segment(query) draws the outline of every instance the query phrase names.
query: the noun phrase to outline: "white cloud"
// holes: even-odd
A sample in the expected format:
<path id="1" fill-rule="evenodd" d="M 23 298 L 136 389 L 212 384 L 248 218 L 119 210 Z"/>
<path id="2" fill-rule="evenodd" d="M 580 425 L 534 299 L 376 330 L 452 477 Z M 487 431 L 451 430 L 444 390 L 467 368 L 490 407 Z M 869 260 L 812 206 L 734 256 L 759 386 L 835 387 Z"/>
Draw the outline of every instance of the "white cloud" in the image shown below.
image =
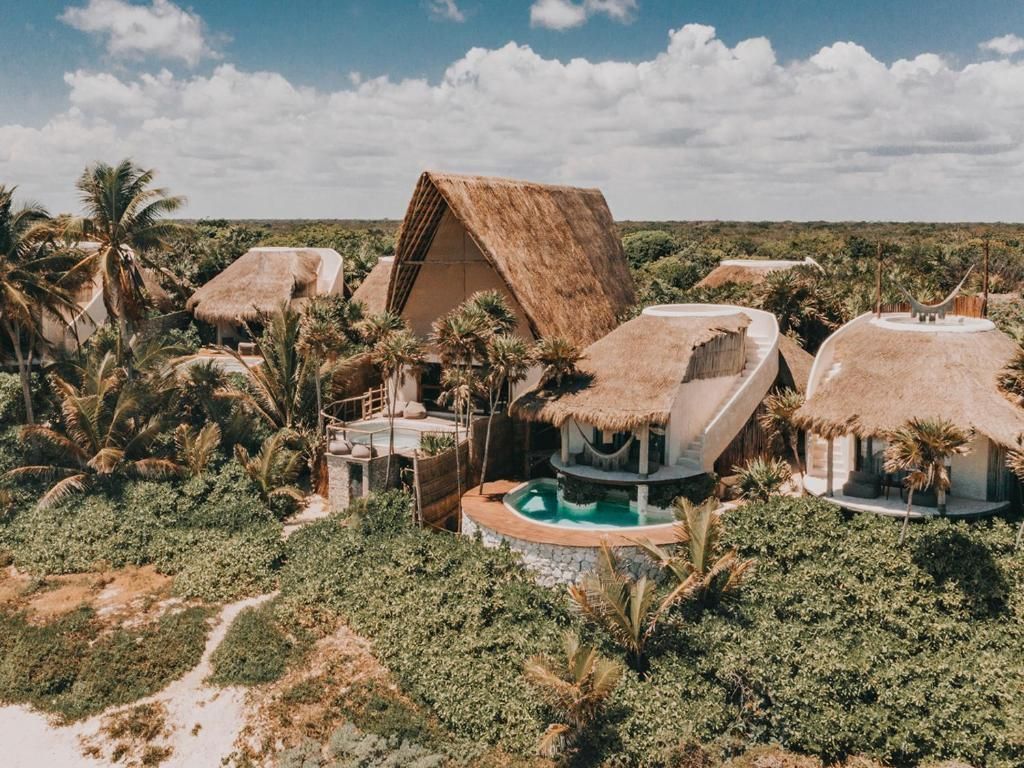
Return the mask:
<path id="1" fill-rule="evenodd" d="M 988 50 L 1004 56 L 1011 56 L 1024 50 L 1024 38 L 1013 34 L 1009 34 L 993 38 L 980 44 L 979 47 L 984 50 Z"/>
<path id="2" fill-rule="evenodd" d="M 594 14 L 604 14 L 621 23 L 631 22 L 637 7 L 637 0 L 584 0 L 578 3 L 571 0 L 535 0 L 530 9 L 531 26 L 560 30 L 564 30 L 582 25 Z"/>
<path id="3" fill-rule="evenodd" d="M 428 7 L 431 16 L 436 19 L 460 23 L 466 20 L 465 14 L 459 7 L 456 0 L 429 0 Z"/>
<path id="4" fill-rule="evenodd" d="M 180 7 L 169 0 L 154 0 L 148 5 L 137 5 L 121 0 L 89 0 L 83 7 L 68 7 L 59 18 L 65 23 L 79 30 L 107 37 L 107 50 L 112 56 L 127 57 L 140 57 L 148 55 L 166 59 L 179 59 L 193 67 L 203 58 L 215 55 L 206 39 L 202 19 L 197 15 Z"/>
<path id="5" fill-rule="evenodd" d="M 957 66 L 932 53 L 885 64 L 856 43 L 836 42 L 805 59 L 781 63 L 765 37 L 725 45 L 710 26 L 689 25 L 672 32 L 662 53 L 640 62 L 549 59 L 522 45 L 472 49 L 449 66 L 440 80 L 353 77 L 349 85 L 332 91 L 303 87 L 274 72 L 250 72 L 225 63 L 208 73 L 182 76 L 166 71 L 136 77 L 80 70 L 67 74 L 68 107 L 41 126 L 0 125 L 0 178 L 58 211 L 76 208 L 73 180 L 88 162 L 129 156 L 160 171 L 160 183 L 191 198 L 189 214 L 258 217 L 400 217 L 419 171 L 435 168 L 601 187 L 619 218 L 663 218 L 1020 220 L 1024 188 L 1024 61 L 993 59 Z"/>

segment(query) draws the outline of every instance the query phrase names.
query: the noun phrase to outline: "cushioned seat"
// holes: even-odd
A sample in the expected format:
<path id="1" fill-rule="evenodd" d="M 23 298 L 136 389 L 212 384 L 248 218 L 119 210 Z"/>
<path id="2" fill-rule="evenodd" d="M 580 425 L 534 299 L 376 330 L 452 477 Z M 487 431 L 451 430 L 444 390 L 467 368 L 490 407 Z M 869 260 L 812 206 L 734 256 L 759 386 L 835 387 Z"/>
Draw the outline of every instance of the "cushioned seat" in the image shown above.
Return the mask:
<path id="1" fill-rule="evenodd" d="M 426 419 L 427 413 L 425 406 L 422 403 L 411 401 L 405 405 L 403 412 L 404 418 L 411 419 Z"/>
<path id="2" fill-rule="evenodd" d="M 855 471 L 850 474 L 848 481 L 842 487 L 842 492 L 844 496 L 855 498 L 860 498 L 871 499 L 878 498 L 881 494 L 881 485 L 880 478 L 876 474 L 869 472 Z"/>
<path id="3" fill-rule="evenodd" d="M 376 452 L 367 445 L 359 444 L 352 445 L 351 454 L 353 458 L 365 459 L 372 458 Z"/>
<path id="4" fill-rule="evenodd" d="M 328 452 L 333 455 L 349 455 L 352 451 L 352 444 L 343 439 L 333 439 L 329 441 Z"/>

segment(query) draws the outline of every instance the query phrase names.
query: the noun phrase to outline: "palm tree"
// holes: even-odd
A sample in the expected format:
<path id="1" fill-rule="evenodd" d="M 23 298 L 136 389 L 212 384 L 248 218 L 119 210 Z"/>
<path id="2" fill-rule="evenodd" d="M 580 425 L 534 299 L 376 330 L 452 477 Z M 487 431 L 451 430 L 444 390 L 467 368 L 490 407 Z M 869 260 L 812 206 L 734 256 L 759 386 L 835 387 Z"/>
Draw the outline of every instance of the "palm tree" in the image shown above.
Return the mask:
<path id="1" fill-rule="evenodd" d="M 534 347 L 533 354 L 533 359 L 542 366 L 541 381 L 541 388 L 560 387 L 564 380 L 571 377 L 577 373 L 577 364 L 582 358 L 582 354 L 577 346 L 562 337 L 551 337 L 538 340 Z"/>
<path id="2" fill-rule="evenodd" d="M 302 501 L 304 495 L 295 485 L 303 464 L 301 453 L 289 447 L 289 443 L 297 439 L 297 433 L 287 429 L 282 429 L 265 439 L 256 455 L 251 457 L 245 446 L 235 444 L 235 457 L 256 486 L 262 499 L 268 503 L 278 498 L 283 498 L 297 503 Z"/>
<path id="3" fill-rule="evenodd" d="M 1024 436 L 1018 436 L 1017 443 L 1018 448 L 1008 451 L 1006 462 L 1007 467 L 1011 470 L 1020 482 L 1024 482 Z M 1024 539 L 1024 519 L 1022 519 L 1016 538 L 1015 544 L 1015 548 L 1019 549 Z"/>
<path id="4" fill-rule="evenodd" d="M 201 477 L 204 473 L 215 455 L 221 443 L 221 431 L 219 425 L 214 422 L 205 424 L 198 432 L 187 424 L 179 424 L 174 433 L 174 439 L 176 451 L 176 456 L 181 465 L 194 477 Z"/>
<path id="5" fill-rule="evenodd" d="M 300 323 L 297 352 L 301 355 L 310 358 L 315 368 L 314 379 L 316 399 L 317 425 L 318 431 L 323 432 L 322 395 L 323 379 L 330 365 L 349 344 L 341 321 L 343 316 L 336 309 L 341 297 L 329 296 L 319 296 L 312 299 L 305 307 Z"/>
<path id="6" fill-rule="evenodd" d="M 446 366 L 467 367 L 483 357 L 489 321 L 487 315 L 477 308 L 464 304 L 446 313 L 433 322 L 431 341 L 437 347 L 442 364 Z"/>
<path id="7" fill-rule="evenodd" d="M 442 391 L 439 399 L 442 404 L 450 404 L 455 414 L 455 431 L 454 429 L 458 495 L 461 506 L 462 491 L 461 455 L 459 434 L 460 414 L 468 413 L 471 406 L 474 394 L 479 387 L 479 383 L 471 368 L 463 368 L 446 368 L 442 374 Z"/>
<path id="8" fill-rule="evenodd" d="M 68 255 L 55 248 L 53 224 L 45 210 L 37 204 L 28 203 L 15 210 L 13 205 L 14 190 L 0 185 L 0 325 L 9 339 L 18 368 L 24 402 L 26 423 L 35 423 L 31 394 L 31 354 L 35 341 L 41 337 L 41 320 L 44 313 L 61 319 L 61 313 L 74 307 L 73 299 L 61 282 L 61 278 L 70 265 Z M 22 346 L 27 342 L 27 352 Z"/>
<path id="9" fill-rule="evenodd" d="M 764 409 L 759 417 L 759 423 L 771 439 L 782 436 L 789 443 L 794 460 L 794 465 L 801 477 L 800 489 L 802 494 L 806 493 L 804 482 L 804 473 L 802 464 L 799 454 L 799 446 L 798 429 L 795 423 L 795 414 L 804 403 L 804 396 L 793 389 L 787 388 L 770 394 L 764 401 Z"/>
<path id="10" fill-rule="evenodd" d="M 108 314 L 117 319 L 123 357 L 130 356 L 129 342 L 132 325 L 141 319 L 149 300 L 143 281 L 142 262 L 152 252 L 165 250 L 178 232 L 177 225 L 165 219 L 185 205 L 185 197 L 168 195 L 165 189 L 151 187 L 156 172 L 138 167 L 128 158 L 115 166 L 99 163 L 85 169 L 76 184 L 85 210 L 84 217 L 69 222 L 68 231 L 73 237 L 99 242 L 99 248 L 85 260 L 84 268 L 101 275 L 103 290 L 103 300 Z"/>
<path id="11" fill-rule="evenodd" d="M 938 510 L 941 515 L 946 514 L 946 493 L 950 486 L 949 472 L 946 465 L 951 456 L 967 454 L 972 436 L 970 431 L 962 429 L 945 418 L 921 419 L 914 418 L 887 436 L 888 443 L 885 452 L 885 471 L 892 473 L 906 472 L 905 484 L 908 491 L 908 502 L 899 540 L 903 544 L 912 506 L 913 492 L 934 486 L 937 492 Z"/>
<path id="12" fill-rule="evenodd" d="M 419 368 L 422 363 L 422 343 L 408 330 L 399 330 L 385 336 L 372 348 L 372 358 L 388 388 L 387 398 L 388 404 L 387 412 L 389 428 L 389 450 L 385 476 L 390 479 L 391 475 L 392 458 L 394 453 L 394 428 L 395 410 L 399 389 L 407 373 Z"/>
<path id="13" fill-rule="evenodd" d="M 466 303 L 472 308 L 480 312 L 485 319 L 486 331 L 486 336 L 509 335 L 514 333 L 518 325 L 518 321 L 505 296 L 498 290 L 479 291 L 472 295 Z"/>
<path id="14" fill-rule="evenodd" d="M 174 476 L 180 473 L 180 467 L 172 460 L 147 456 L 148 452 L 163 427 L 163 417 L 146 408 L 138 390 L 127 382 L 125 372 L 108 352 L 100 361 L 86 370 L 80 385 L 76 385 L 58 376 L 52 376 L 53 389 L 60 400 L 60 426 L 27 426 L 22 430 L 25 438 L 38 440 L 60 458 L 54 464 L 26 466 L 8 472 L 11 477 L 34 476 L 56 481 L 39 501 L 40 506 L 49 506 L 76 492 L 82 492 L 98 478 L 118 474 L 150 478 Z"/>
<path id="15" fill-rule="evenodd" d="M 563 637 L 564 658 L 554 659 L 544 656 L 532 656 L 524 665 L 524 676 L 537 690 L 545 702 L 560 720 L 549 725 L 540 741 L 539 750 L 542 755 L 552 757 L 572 750 L 586 730 L 596 721 L 621 680 L 622 668 L 620 664 L 599 654 L 593 646 L 582 645 L 576 633 L 566 631 Z"/>
<path id="16" fill-rule="evenodd" d="M 676 522 L 673 529 L 676 544 L 671 551 L 653 544 L 648 538 L 637 542 L 645 551 L 671 578 L 674 583 L 672 591 L 666 599 L 670 605 L 678 600 L 696 600 L 703 606 L 716 605 L 723 598 L 735 594 L 749 577 L 755 565 L 752 559 L 741 560 L 735 548 L 720 555 L 720 544 L 722 532 L 722 511 L 716 498 L 712 497 L 697 505 L 680 496 L 675 502 Z"/>
<path id="17" fill-rule="evenodd" d="M 516 336 L 499 334 L 492 337 L 487 343 L 485 361 L 485 374 L 483 381 L 488 397 L 488 413 L 480 487 L 480 493 L 483 494 L 488 465 L 492 423 L 500 399 L 506 388 L 510 389 L 525 378 L 530 364 L 530 354 L 526 342 Z"/>
<path id="18" fill-rule="evenodd" d="M 294 429 L 312 423 L 308 417 L 309 401 L 318 371 L 313 360 L 300 354 L 301 316 L 285 303 L 272 315 L 260 314 L 259 321 L 264 328 L 259 343 L 263 361 L 251 367 L 235 350 L 227 350 L 244 368 L 250 390 L 233 389 L 230 394 L 273 427 L 280 429 Z"/>
<path id="19" fill-rule="evenodd" d="M 620 570 L 617 558 L 605 540 L 599 548 L 596 571 L 583 577 L 578 584 L 569 586 L 569 593 L 576 609 L 585 617 L 605 629 L 617 643 L 625 649 L 630 667 L 643 676 L 646 672 L 646 645 L 655 631 L 660 617 L 681 595 L 671 595 L 658 606 L 656 602 L 656 585 L 644 576 L 634 579 Z"/>
<path id="20" fill-rule="evenodd" d="M 398 315 L 387 310 L 364 318 L 357 322 L 356 327 L 364 342 L 371 348 L 375 346 L 386 336 L 392 333 L 406 328 L 406 322 Z"/>

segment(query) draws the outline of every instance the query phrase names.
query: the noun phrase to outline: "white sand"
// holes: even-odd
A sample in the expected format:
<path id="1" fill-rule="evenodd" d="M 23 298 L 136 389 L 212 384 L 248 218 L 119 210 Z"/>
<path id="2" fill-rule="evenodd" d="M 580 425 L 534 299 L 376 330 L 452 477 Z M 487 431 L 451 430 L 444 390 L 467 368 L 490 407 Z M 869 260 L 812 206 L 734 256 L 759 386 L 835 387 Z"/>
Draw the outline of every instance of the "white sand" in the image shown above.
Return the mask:
<path id="1" fill-rule="evenodd" d="M 173 731 L 165 743 L 174 750 L 169 758 L 161 764 L 162 768 L 206 766 L 219 766 L 222 759 L 231 753 L 244 722 L 246 689 L 237 687 L 219 688 L 206 685 L 203 681 L 211 672 L 210 657 L 225 635 L 230 624 L 242 609 L 263 603 L 274 596 L 267 594 L 229 604 L 221 610 L 216 625 L 210 634 L 201 661 L 196 667 L 155 695 L 123 707 L 108 710 L 104 715 L 131 708 L 143 703 L 163 702 L 167 709 L 167 726 Z M 83 756 L 81 739 L 96 741 L 102 714 L 68 726 L 51 724 L 46 716 L 22 706 L 6 706 L 0 708 L 0 762 L 6 768 L 72 768 L 114 764 Z M 193 736 L 193 730 L 198 723 L 199 729 Z"/>

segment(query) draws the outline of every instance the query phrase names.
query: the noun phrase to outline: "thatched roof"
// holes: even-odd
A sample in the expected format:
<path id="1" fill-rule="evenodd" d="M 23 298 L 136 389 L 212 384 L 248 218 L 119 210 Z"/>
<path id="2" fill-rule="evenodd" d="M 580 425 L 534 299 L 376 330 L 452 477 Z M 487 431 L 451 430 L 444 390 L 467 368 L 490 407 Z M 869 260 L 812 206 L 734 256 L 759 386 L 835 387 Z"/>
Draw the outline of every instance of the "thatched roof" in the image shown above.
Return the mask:
<path id="1" fill-rule="evenodd" d="M 643 314 L 629 321 L 588 347 L 578 367 L 581 374 L 554 391 L 532 390 L 513 402 L 512 412 L 525 420 L 549 422 L 559 427 L 571 418 L 606 430 L 621 431 L 635 429 L 645 424 L 663 425 L 667 423 L 680 386 L 684 381 L 693 352 L 702 345 L 726 333 L 733 333 L 746 328 L 751 321 L 745 313 L 715 316 L 660 316 Z"/>
<path id="2" fill-rule="evenodd" d="M 387 309 L 388 290 L 394 261 L 394 257 L 381 257 L 376 264 L 355 290 L 351 297 L 352 301 L 363 303 L 366 315 L 379 314 Z"/>
<path id="3" fill-rule="evenodd" d="M 797 341 L 784 334 L 779 334 L 780 373 L 787 380 L 787 385 L 791 383 L 794 389 L 801 393 L 805 393 L 814 360 L 813 356 L 799 345 Z"/>
<path id="4" fill-rule="evenodd" d="M 786 260 L 730 259 L 722 261 L 716 268 L 697 283 L 697 287 L 714 288 L 730 283 L 756 285 L 762 283 L 770 273 L 804 265 L 805 261 Z"/>
<path id="5" fill-rule="evenodd" d="M 879 436 L 902 426 L 909 418 L 946 418 L 965 429 L 974 429 L 1002 446 L 1014 446 L 1018 434 L 1024 433 L 1024 410 L 1007 400 L 997 384 L 998 374 L 1019 350 L 1015 341 L 996 329 L 969 333 L 900 331 L 861 319 L 846 327 L 835 340 L 834 361 L 839 368 L 817 388 L 797 415 L 801 426 L 824 436 L 854 433 L 862 437 Z"/>
<path id="6" fill-rule="evenodd" d="M 260 313 L 270 313 L 308 289 L 316 281 L 321 258 L 315 249 L 252 248 L 189 297 L 186 308 L 194 312 L 197 319 L 211 323 L 249 321 L 255 320 Z"/>
<path id="7" fill-rule="evenodd" d="M 605 199 L 599 190 L 547 185 L 497 178 L 425 172 L 420 178 L 408 208 L 396 248 L 396 259 L 389 290 L 390 309 L 401 313 L 444 213 L 450 210 L 489 261 L 522 308 L 535 336 L 562 336 L 583 347 L 613 330 L 619 318 L 635 301 L 633 281 Z"/>

